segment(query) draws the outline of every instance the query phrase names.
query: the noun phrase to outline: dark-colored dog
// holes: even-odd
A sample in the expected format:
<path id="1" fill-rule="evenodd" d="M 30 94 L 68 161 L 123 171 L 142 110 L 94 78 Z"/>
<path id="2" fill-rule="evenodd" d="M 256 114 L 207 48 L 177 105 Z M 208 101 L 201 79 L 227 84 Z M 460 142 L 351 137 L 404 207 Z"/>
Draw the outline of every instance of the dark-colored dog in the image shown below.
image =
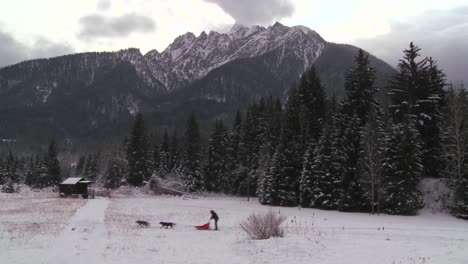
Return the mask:
<path id="1" fill-rule="evenodd" d="M 144 227 L 149 227 L 150 225 L 150 223 L 146 221 L 141 220 L 137 220 L 136 223 L 139 225 L 137 226 Z"/>
<path id="2" fill-rule="evenodd" d="M 169 227 L 173 228 L 176 224 L 171 222 L 160 222 L 161 226 L 161 228 L 165 227 L 167 229 Z"/>

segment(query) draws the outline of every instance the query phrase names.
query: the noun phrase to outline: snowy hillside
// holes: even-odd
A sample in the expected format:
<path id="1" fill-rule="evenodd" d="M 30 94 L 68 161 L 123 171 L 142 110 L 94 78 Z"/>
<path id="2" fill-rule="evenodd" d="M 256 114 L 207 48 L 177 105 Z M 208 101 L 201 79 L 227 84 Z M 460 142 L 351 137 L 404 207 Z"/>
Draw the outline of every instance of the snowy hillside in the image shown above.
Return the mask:
<path id="1" fill-rule="evenodd" d="M 0 194 L 0 263 L 18 264 L 41 263 L 78 263 L 198 263 L 202 264 L 219 263 L 269 263 L 294 264 L 309 263 L 326 264 L 330 263 L 365 264 L 460 264 L 468 262 L 468 230 L 466 222 L 447 215 L 426 213 L 418 216 L 401 216 L 375 215 L 306 209 L 259 206 L 257 201 L 248 202 L 242 198 L 210 198 L 190 199 L 142 196 L 133 197 L 103 198 L 89 200 L 53 198 L 33 193 L 34 194 L 12 195 Z M 249 240 L 238 225 L 254 212 L 264 212 L 272 210 L 288 217 L 284 225 L 287 231 L 286 237 L 259 241 Z M 212 208 L 220 215 L 220 231 L 198 231 L 192 226 L 207 223 Z M 159 221 L 171 221 L 177 224 L 174 229 L 159 229 Z M 150 228 L 141 228 L 135 225 L 135 220 L 145 220 L 151 223 Z"/>

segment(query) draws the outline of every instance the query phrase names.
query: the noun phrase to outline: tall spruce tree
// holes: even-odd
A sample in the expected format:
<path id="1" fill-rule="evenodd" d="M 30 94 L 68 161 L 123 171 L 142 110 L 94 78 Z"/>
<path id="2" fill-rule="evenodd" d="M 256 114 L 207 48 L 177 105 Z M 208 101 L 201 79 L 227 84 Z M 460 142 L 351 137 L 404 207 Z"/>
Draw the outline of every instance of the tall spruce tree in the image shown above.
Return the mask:
<path id="1" fill-rule="evenodd" d="M 405 121 L 393 125 L 391 132 L 387 140 L 387 147 L 385 157 L 383 164 L 383 176 L 382 180 L 383 194 L 382 204 L 386 213 L 393 214 L 410 215 L 414 214 L 423 207 L 423 203 L 422 194 L 419 187 L 423 172 L 421 142 L 418 131 L 415 127 L 415 122 L 409 118 Z"/>
<path id="2" fill-rule="evenodd" d="M 34 158 L 33 156 L 29 156 L 27 159 L 25 168 L 24 175 L 25 180 L 24 183 L 29 186 L 32 186 L 34 182 L 34 176 L 35 178 L 34 171 Z"/>
<path id="3" fill-rule="evenodd" d="M 326 113 L 325 102 L 326 97 L 323 86 L 314 66 L 310 67 L 312 68 L 307 69 L 301 77 L 296 91 L 299 111 L 303 131 L 301 132 L 304 136 L 304 140 L 317 140 L 320 134 Z"/>
<path id="4" fill-rule="evenodd" d="M 16 156 L 15 158 L 13 154 L 10 150 L 9 153 L 6 158 L 4 164 L 3 176 L 4 182 L 1 191 L 5 193 L 13 193 L 16 191 L 15 184 L 17 184 L 19 179 L 18 170 L 18 166 Z"/>
<path id="5" fill-rule="evenodd" d="M 339 114 L 334 116 L 337 129 L 337 133 L 334 140 L 334 145 L 344 157 L 339 165 L 345 169 L 341 179 L 341 195 L 339 203 L 339 210 L 344 211 L 365 211 L 367 208 L 367 202 L 364 195 L 364 190 L 361 181 L 361 176 L 359 172 L 359 159 L 361 150 L 359 118 L 355 115 Z"/>
<path id="6" fill-rule="evenodd" d="M 84 176 L 90 180 L 96 181 L 97 180 L 100 173 L 100 154 L 98 153 L 94 153 L 88 155 L 83 175 Z"/>
<path id="7" fill-rule="evenodd" d="M 176 130 L 174 130 L 171 137 L 170 142 L 170 160 L 169 167 L 171 171 L 173 171 L 179 168 L 181 164 L 180 163 L 181 156 L 180 153 L 179 139 Z"/>
<path id="8" fill-rule="evenodd" d="M 184 155 L 184 174 L 187 185 L 188 191 L 199 191 L 203 189 L 204 185 L 203 181 L 203 177 L 201 169 L 201 141 L 199 128 L 198 123 L 193 112 L 188 119 L 185 131 L 184 138 L 184 144 L 185 148 Z"/>
<path id="9" fill-rule="evenodd" d="M 229 171 L 228 162 L 228 154 L 227 150 L 228 144 L 228 137 L 227 130 L 222 120 L 221 119 L 216 121 L 210 138 L 208 144 L 207 163 L 204 170 L 205 180 L 205 187 L 207 191 L 217 192 L 221 191 L 226 192 L 231 188 L 230 183 Z"/>
<path id="10" fill-rule="evenodd" d="M 398 63 L 398 73 L 394 76 L 389 85 L 392 104 L 391 108 L 395 122 L 401 122 L 406 119 L 408 115 L 412 115 L 416 117 L 416 126 L 419 132 L 422 142 L 422 158 L 424 175 L 428 177 L 439 177 L 444 164 L 441 151 L 440 112 L 440 108 L 445 105 L 443 89 L 445 85 L 444 77 L 443 73 L 439 70 L 434 60 L 426 58 L 419 60 L 420 52 L 420 48 L 411 43 L 409 49 L 404 50 L 404 58 Z"/>
<path id="11" fill-rule="evenodd" d="M 86 158 L 83 154 L 79 159 L 76 165 L 75 172 L 75 176 L 79 177 L 82 176 L 83 176 L 84 171 L 86 162 Z"/>
<path id="12" fill-rule="evenodd" d="M 300 112 L 302 107 L 301 102 L 301 97 L 296 89 L 292 89 L 285 107 L 281 129 L 281 134 L 277 151 L 276 160 L 272 161 L 276 163 L 277 169 L 272 177 L 274 178 L 271 197 L 275 197 L 271 199 L 272 205 L 294 206 L 299 203 L 299 198 L 300 180 L 302 168 L 303 158 L 305 152 L 304 127 L 306 124 L 301 122 Z"/>
<path id="13" fill-rule="evenodd" d="M 54 140 L 51 140 L 49 143 L 48 150 L 46 158 L 47 168 L 47 172 L 49 180 L 49 185 L 56 185 L 60 183 L 61 179 L 61 173 L 60 166 L 58 158 L 58 153 L 57 146 Z"/>
<path id="14" fill-rule="evenodd" d="M 379 110 L 379 104 L 375 96 L 378 90 L 374 87 L 375 75 L 375 70 L 370 64 L 369 56 L 365 54 L 363 50 L 359 50 L 355 58 L 355 65 L 349 69 L 346 75 L 345 89 L 347 96 L 343 103 L 343 107 L 340 114 L 334 116 L 338 125 L 338 134 L 335 140 L 335 145 L 340 149 L 344 156 L 342 166 L 345 170 L 341 183 L 341 197 L 339 203 L 339 209 L 345 211 L 363 211 L 367 209 L 367 202 L 364 196 L 365 192 L 362 183 L 362 174 L 359 168 L 359 162 L 362 150 L 361 141 L 361 132 L 362 128 L 369 118 L 369 114 L 372 109 Z"/>
<path id="15" fill-rule="evenodd" d="M 161 145 L 159 154 L 160 166 L 160 170 L 167 172 L 171 171 L 172 167 L 171 166 L 171 160 L 172 160 L 170 148 L 169 137 L 167 130 L 163 133 L 163 137 Z"/>
<path id="16" fill-rule="evenodd" d="M 230 133 L 229 134 L 229 140 L 227 152 L 228 152 L 228 164 L 230 173 L 229 180 L 230 178 L 229 184 L 231 187 L 227 193 L 234 194 L 240 194 L 239 190 L 242 182 L 246 179 L 248 174 L 248 170 L 245 164 L 244 152 L 242 151 L 244 148 L 242 144 L 243 126 L 242 117 L 241 113 L 237 110 L 235 117 L 233 125 Z"/>
<path id="17" fill-rule="evenodd" d="M 158 142 L 155 142 L 153 148 L 153 170 L 156 171 L 160 171 L 161 165 L 161 154 Z"/>
<path id="18" fill-rule="evenodd" d="M 277 199 L 276 182 L 278 179 L 278 172 L 280 164 L 278 164 L 279 157 L 279 151 L 275 151 L 274 155 L 272 157 L 267 170 L 262 174 L 258 180 L 258 185 L 259 185 L 257 194 L 259 199 L 259 202 L 264 205 L 269 205 L 278 204 Z"/>
<path id="19" fill-rule="evenodd" d="M 141 113 L 138 113 L 136 116 L 127 145 L 126 153 L 128 165 L 127 178 L 128 183 L 134 186 L 141 186 L 145 180 L 148 180 L 151 175 L 151 160 L 150 141 L 143 117 Z"/>
<path id="20" fill-rule="evenodd" d="M 250 195 L 256 193 L 256 184 L 258 180 L 256 178 L 258 165 L 259 153 L 262 143 L 261 136 L 263 131 L 261 129 L 260 124 L 260 112 L 257 104 L 253 104 L 248 108 L 242 132 L 241 142 L 239 143 L 241 163 L 242 167 L 240 172 L 247 171 L 247 173 L 238 173 L 236 179 L 237 193 L 241 195 Z"/>
<path id="21" fill-rule="evenodd" d="M 242 117 L 241 113 L 237 110 L 234 120 L 234 124 L 233 122 L 232 128 L 229 133 L 229 139 L 227 152 L 228 152 L 228 162 L 231 171 L 235 170 L 241 163 L 241 157 L 240 148 L 242 132 Z"/>
<path id="22" fill-rule="evenodd" d="M 35 175 L 33 180 L 31 185 L 35 188 L 43 188 L 49 186 L 48 167 L 47 159 L 41 154 L 37 153 L 34 159 L 33 174 Z"/>
<path id="23" fill-rule="evenodd" d="M 360 48 L 355 58 L 355 65 L 349 69 L 346 75 L 345 89 L 346 91 L 346 100 L 343 106 L 343 112 L 349 115 L 356 115 L 360 121 L 359 125 L 362 126 L 367 120 L 369 112 L 372 108 L 378 108 L 378 103 L 375 96 L 378 91 L 374 86 L 375 77 L 376 73 L 375 68 L 370 65 L 369 55 L 365 54 L 366 53 Z"/>
<path id="24" fill-rule="evenodd" d="M 312 207 L 324 209 L 337 209 L 340 201 L 342 190 L 341 182 L 346 170 L 344 164 L 345 156 L 339 143 L 336 139 L 338 135 L 338 119 L 334 117 L 334 121 L 326 127 L 318 142 L 311 156 L 312 149 L 310 146 L 308 154 L 305 156 L 301 179 L 301 205 L 304 207 Z"/>
<path id="25" fill-rule="evenodd" d="M 121 184 L 126 174 L 126 168 L 125 163 L 121 158 L 120 160 L 119 155 L 116 155 L 116 157 L 112 159 L 108 162 L 106 171 L 104 175 L 104 186 L 105 188 L 114 189 L 120 187 Z"/>

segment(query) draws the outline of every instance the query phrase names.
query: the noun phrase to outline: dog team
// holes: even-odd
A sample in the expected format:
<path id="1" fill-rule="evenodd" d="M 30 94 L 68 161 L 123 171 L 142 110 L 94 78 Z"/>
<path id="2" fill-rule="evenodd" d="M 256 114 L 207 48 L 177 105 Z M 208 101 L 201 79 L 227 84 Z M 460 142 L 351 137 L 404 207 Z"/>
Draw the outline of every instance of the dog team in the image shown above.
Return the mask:
<path id="1" fill-rule="evenodd" d="M 213 230 L 218 230 L 218 223 L 219 217 L 215 211 L 211 210 L 210 213 L 211 213 L 211 217 L 209 220 L 210 223 L 212 219 L 213 221 L 214 219 L 215 229 Z M 168 229 L 169 227 L 171 228 L 175 228 L 173 227 L 177 224 L 176 223 L 170 222 L 162 222 L 164 221 L 158 223 L 162 226 L 160 228 L 166 227 L 164 228 Z M 136 223 L 138 226 L 147 228 L 150 227 L 150 223 L 146 221 L 141 220 L 137 220 Z"/>

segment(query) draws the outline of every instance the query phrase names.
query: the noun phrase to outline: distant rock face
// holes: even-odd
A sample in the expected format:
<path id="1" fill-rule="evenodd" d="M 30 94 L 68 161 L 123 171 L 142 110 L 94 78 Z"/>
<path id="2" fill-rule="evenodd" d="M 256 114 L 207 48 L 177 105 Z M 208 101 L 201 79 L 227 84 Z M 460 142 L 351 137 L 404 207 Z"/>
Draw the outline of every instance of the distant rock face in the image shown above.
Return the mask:
<path id="1" fill-rule="evenodd" d="M 184 83 L 188 83 L 201 78 L 214 69 L 236 59 L 256 57 L 275 50 L 291 50 L 296 57 L 304 62 L 304 69 L 312 64 L 319 56 L 325 45 L 325 41 L 314 31 L 302 26 L 287 27 L 277 23 L 275 25 L 265 28 L 260 26 L 246 27 L 239 25 L 234 25 L 228 33 L 223 34 L 212 31 L 207 35 L 204 31 L 197 37 L 192 33 L 188 33 L 179 37 L 161 53 L 151 51 L 144 56 L 153 70 L 153 76 L 164 85 L 169 91 Z"/>

